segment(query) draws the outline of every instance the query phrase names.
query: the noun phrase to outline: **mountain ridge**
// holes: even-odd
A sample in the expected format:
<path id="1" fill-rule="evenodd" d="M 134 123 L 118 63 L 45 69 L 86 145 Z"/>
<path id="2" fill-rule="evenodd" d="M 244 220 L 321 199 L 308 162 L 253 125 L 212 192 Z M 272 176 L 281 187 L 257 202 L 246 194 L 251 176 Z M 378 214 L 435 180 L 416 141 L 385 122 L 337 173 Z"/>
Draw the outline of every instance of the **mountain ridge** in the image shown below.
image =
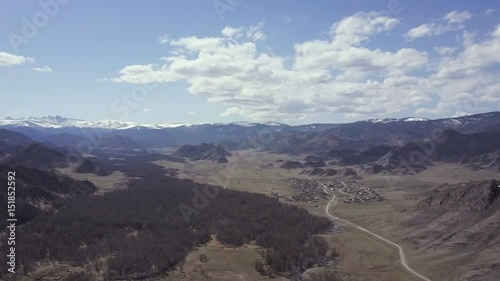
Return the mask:
<path id="1" fill-rule="evenodd" d="M 29 127 L 31 126 L 40 128 L 66 128 L 70 127 L 81 128 L 97 128 L 122 130 L 136 128 L 160 129 L 182 127 L 191 127 L 207 125 L 233 125 L 245 127 L 252 127 L 260 125 L 280 127 L 308 127 L 312 128 L 324 126 L 340 126 L 350 124 L 363 123 L 382 124 L 402 122 L 428 122 L 446 120 L 454 120 L 458 121 L 481 116 L 487 116 L 492 114 L 496 114 L 500 116 L 500 112 L 496 111 L 455 117 L 431 119 L 420 117 L 386 118 L 381 118 L 369 119 L 343 123 L 315 123 L 294 125 L 290 125 L 274 121 L 258 122 L 238 121 L 226 123 L 199 123 L 195 124 L 191 123 L 170 123 L 166 122 L 156 123 L 142 123 L 130 121 L 110 120 L 105 120 L 91 121 L 74 118 L 68 118 L 57 115 L 53 116 L 18 118 L 7 117 L 0 120 L 0 127 L 6 127 L 11 126 L 16 127 Z"/>

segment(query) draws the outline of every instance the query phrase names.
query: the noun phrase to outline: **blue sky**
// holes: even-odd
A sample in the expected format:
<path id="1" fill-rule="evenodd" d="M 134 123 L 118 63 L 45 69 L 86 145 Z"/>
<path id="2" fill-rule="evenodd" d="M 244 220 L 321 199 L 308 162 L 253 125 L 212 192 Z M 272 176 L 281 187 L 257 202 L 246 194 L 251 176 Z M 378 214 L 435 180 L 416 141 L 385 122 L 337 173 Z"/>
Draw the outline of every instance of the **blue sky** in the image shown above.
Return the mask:
<path id="1" fill-rule="evenodd" d="M 500 26 L 498 1 L 421 1 L 411 0 L 353 1 L 237 0 L 137 1 L 55 0 L 21 1 L 0 1 L 0 96 L 3 105 L 0 110 L 0 117 L 18 117 L 54 115 L 92 120 L 110 119 L 148 123 L 167 122 L 188 122 L 275 121 L 293 124 L 320 122 L 346 122 L 377 117 L 396 117 L 415 116 L 435 118 L 498 110 L 500 105 Z"/>

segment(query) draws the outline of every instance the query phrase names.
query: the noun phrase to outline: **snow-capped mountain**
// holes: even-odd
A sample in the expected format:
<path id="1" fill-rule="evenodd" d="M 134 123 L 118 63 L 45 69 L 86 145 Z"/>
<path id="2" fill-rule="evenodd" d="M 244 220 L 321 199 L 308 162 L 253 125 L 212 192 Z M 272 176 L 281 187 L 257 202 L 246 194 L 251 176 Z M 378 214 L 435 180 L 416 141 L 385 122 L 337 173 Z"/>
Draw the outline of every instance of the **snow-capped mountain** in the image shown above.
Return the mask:
<path id="1" fill-rule="evenodd" d="M 283 144 L 300 145 L 304 151 L 327 149 L 323 146 L 331 143 L 342 144 L 346 148 L 357 145 L 373 146 L 384 144 L 396 145 L 419 138 L 425 138 L 432 134 L 435 129 L 445 130 L 452 129 L 462 133 L 469 133 L 484 130 L 500 130 L 500 112 L 492 112 L 467 116 L 432 120 L 414 117 L 375 119 L 351 123 L 337 124 L 320 123 L 293 126 L 272 122 L 255 123 L 251 122 L 241 122 L 206 124 L 168 123 L 146 124 L 113 120 L 89 121 L 58 116 L 33 117 L 16 119 L 8 117 L 0 121 L 0 128 L 20 132 L 38 141 L 50 141 L 58 135 L 64 139 L 68 138 L 75 139 L 87 136 L 94 131 L 89 129 L 101 129 L 95 134 L 114 135 L 129 138 L 145 148 L 159 148 L 167 146 L 180 146 L 185 144 L 214 143 L 224 143 L 234 148 L 238 148 L 248 142 L 240 140 L 257 137 L 273 132 L 269 136 L 273 141 L 266 146 L 276 145 L 276 149 L 282 148 Z"/>
<path id="2" fill-rule="evenodd" d="M 414 124 L 440 124 L 443 126 L 466 126 L 481 123 L 494 123 L 500 115 L 499 111 L 481 114 L 433 120 L 425 118 L 414 117 L 398 118 L 391 118 L 371 119 L 352 123 L 338 124 L 309 124 L 293 126 L 275 122 L 265 122 L 259 123 L 242 121 L 238 122 L 222 123 L 203 123 L 199 124 L 183 123 L 164 123 L 144 124 L 136 122 L 113 120 L 90 121 L 57 116 L 32 117 L 15 119 L 10 117 L 0 120 L 0 127 L 8 128 L 61 129 L 77 129 L 90 128 L 125 131 L 147 129 L 153 130 L 176 129 L 187 129 L 191 130 L 198 129 L 213 131 L 221 133 L 238 131 L 243 129 L 254 130 L 264 127 L 268 127 L 275 131 L 280 131 L 284 130 L 309 132 L 314 131 L 323 131 L 331 128 L 348 127 L 356 124 L 364 126 L 363 124 L 405 124 L 409 125 Z"/>
<path id="3" fill-rule="evenodd" d="M 288 125 L 276 122 L 272 122 L 270 121 L 261 123 L 257 123 L 242 121 L 236 121 L 238 122 L 222 123 L 215 123 L 210 125 L 231 125 L 243 127 L 254 127 L 260 125 L 270 126 L 279 127 L 288 126 Z"/>
<path id="4" fill-rule="evenodd" d="M 403 122 L 420 122 L 429 121 L 431 120 L 426 118 L 412 117 L 407 117 L 405 118 L 385 118 L 375 119 L 371 119 L 364 121 L 360 121 L 360 122 L 379 123 L 384 123 Z"/>
<path id="5" fill-rule="evenodd" d="M 242 121 L 240 122 L 207 124 L 207 123 L 200 124 L 184 123 L 164 123 L 144 124 L 136 122 L 121 121 L 115 120 L 88 121 L 79 119 L 67 118 L 60 116 L 44 116 L 42 117 L 32 117 L 15 119 L 11 117 L 7 117 L 0 121 L 0 127 L 23 127 L 60 129 L 63 128 L 94 128 L 116 130 L 123 130 L 137 128 L 160 129 L 184 127 L 203 126 L 209 125 L 216 126 L 224 126 L 253 127 L 260 125 L 280 127 L 289 125 L 273 122 L 255 123 Z"/>
<path id="6" fill-rule="evenodd" d="M 79 119 L 60 117 L 62 116 L 44 116 L 42 117 L 32 117 L 15 119 L 10 117 L 0 120 L 0 127 L 22 127 L 45 128 L 59 129 L 62 128 L 94 128 L 116 130 L 122 130 L 140 127 L 155 129 L 172 128 L 183 126 L 191 126 L 192 124 L 169 123 L 147 124 L 141 124 L 136 122 L 132 122 L 113 120 L 89 121 Z"/>

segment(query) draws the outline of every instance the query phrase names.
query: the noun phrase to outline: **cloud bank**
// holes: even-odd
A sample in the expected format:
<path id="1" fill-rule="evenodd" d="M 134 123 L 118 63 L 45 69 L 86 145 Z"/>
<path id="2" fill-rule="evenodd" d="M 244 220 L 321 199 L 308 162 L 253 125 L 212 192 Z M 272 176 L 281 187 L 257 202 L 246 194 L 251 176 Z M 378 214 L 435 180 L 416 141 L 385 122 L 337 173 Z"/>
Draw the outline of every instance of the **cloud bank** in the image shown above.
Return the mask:
<path id="1" fill-rule="evenodd" d="M 400 20 L 375 12 L 359 12 L 332 24 L 329 30 L 327 39 L 316 39 L 295 44 L 293 57 L 283 57 L 262 49 L 266 39 L 263 22 L 251 27 L 224 27 L 219 37 L 185 37 L 166 41 L 172 48 L 170 55 L 162 58 L 163 64 L 129 65 L 120 70 L 118 76 L 109 80 L 116 83 L 146 84 L 185 81 L 191 94 L 205 95 L 208 102 L 221 104 L 227 107 L 221 116 L 234 116 L 256 121 L 269 120 L 303 120 L 314 114 L 337 113 L 346 117 L 379 116 L 395 114 L 404 110 L 412 109 L 416 114 L 439 115 L 449 116 L 470 110 L 473 105 L 476 111 L 484 104 L 500 104 L 500 80 L 490 68 L 500 63 L 500 25 L 495 27 L 483 40 L 475 40 L 474 34 L 465 31 L 464 23 L 473 16 L 467 11 L 452 11 L 444 16 L 441 23 L 432 23 L 411 29 L 405 35 L 410 40 L 454 30 L 461 32 L 461 46 L 435 46 L 435 55 L 425 51 L 407 47 L 394 50 L 385 50 L 368 46 L 371 39 L 391 33 L 400 24 Z"/>

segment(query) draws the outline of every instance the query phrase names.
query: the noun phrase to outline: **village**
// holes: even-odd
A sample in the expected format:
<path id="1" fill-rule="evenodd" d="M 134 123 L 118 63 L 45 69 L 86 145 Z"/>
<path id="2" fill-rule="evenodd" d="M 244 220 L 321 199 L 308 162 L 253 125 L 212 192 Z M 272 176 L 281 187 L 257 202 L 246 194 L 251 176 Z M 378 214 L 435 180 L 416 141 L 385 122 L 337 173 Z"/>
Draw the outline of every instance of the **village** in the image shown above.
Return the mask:
<path id="1" fill-rule="evenodd" d="M 363 203 L 375 201 L 382 201 L 382 197 L 376 193 L 374 189 L 372 188 L 363 188 L 355 190 L 356 189 L 347 188 L 345 189 L 338 190 L 343 194 L 339 195 L 340 198 L 344 198 L 343 202 L 347 204 L 358 203 Z"/>
<path id="2" fill-rule="evenodd" d="M 327 199 L 330 197 L 328 193 L 325 192 L 323 187 L 316 181 L 305 179 L 295 178 L 291 178 L 286 181 L 294 188 L 300 192 L 294 195 L 289 198 L 289 201 L 302 202 L 306 202 L 310 203 L 317 202 L 322 199 Z"/>
<path id="3" fill-rule="evenodd" d="M 289 178 L 287 181 L 291 186 L 299 192 L 299 193 L 288 198 L 288 201 L 303 202 L 313 203 L 323 199 L 329 199 L 330 195 L 323 190 L 325 186 L 331 191 L 337 190 L 340 194 L 337 196 L 343 199 L 342 201 L 347 204 L 351 204 L 355 203 L 360 204 L 375 201 L 382 201 L 382 197 L 374 190 L 381 187 L 379 186 L 375 186 L 365 187 L 357 181 L 355 180 L 325 179 L 313 180 L 297 178 Z"/>

